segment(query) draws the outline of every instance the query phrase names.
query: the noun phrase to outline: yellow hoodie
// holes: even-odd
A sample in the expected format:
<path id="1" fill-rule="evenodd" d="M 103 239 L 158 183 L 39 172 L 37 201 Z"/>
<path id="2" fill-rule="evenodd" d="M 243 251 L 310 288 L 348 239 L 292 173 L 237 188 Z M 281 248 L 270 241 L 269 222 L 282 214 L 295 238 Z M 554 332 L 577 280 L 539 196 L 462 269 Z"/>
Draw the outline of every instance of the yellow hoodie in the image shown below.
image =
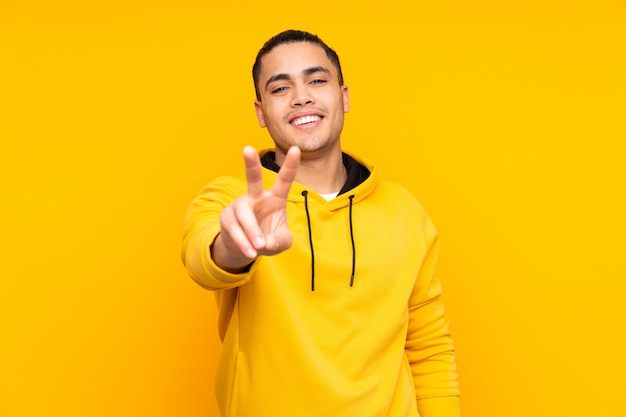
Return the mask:
<path id="1" fill-rule="evenodd" d="M 288 224 L 294 236 L 292 247 L 279 255 L 257 259 L 246 273 L 232 274 L 219 268 L 211 259 L 210 246 L 219 232 L 219 216 L 221 209 L 246 192 L 245 179 L 232 177 L 221 177 L 205 187 L 189 207 L 183 244 L 183 260 L 191 277 L 200 285 L 215 292 L 219 313 L 219 331 L 223 347 L 216 377 L 216 395 L 223 417 L 457 417 L 459 395 L 453 346 L 440 297 L 441 285 L 435 274 L 438 246 L 437 232 L 421 205 L 404 187 L 380 179 L 374 166 L 356 159 L 370 170 L 369 178 L 350 191 L 328 201 L 299 183 L 293 183 L 287 203 Z M 273 186 L 277 173 L 264 168 L 265 188 Z"/>

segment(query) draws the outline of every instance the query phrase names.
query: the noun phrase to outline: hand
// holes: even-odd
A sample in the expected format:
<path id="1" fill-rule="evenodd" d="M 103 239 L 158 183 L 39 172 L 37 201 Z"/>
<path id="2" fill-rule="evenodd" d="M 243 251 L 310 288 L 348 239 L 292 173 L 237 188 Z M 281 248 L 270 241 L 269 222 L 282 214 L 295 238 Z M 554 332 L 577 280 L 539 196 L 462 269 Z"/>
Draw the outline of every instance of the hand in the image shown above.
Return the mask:
<path id="1" fill-rule="evenodd" d="M 221 230 L 212 247 L 212 256 L 217 265 L 228 271 L 235 272 L 241 271 L 259 255 L 275 255 L 289 248 L 292 242 L 292 234 L 287 225 L 286 208 L 288 194 L 295 177 L 300 159 L 300 150 L 296 147 L 292 147 L 286 155 L 285 160 L 278 174 L 278 178 L 270 190 L 265 190 L 263 184 L 261 163 L 257 152 L 254 148 L 247 146 L 243 151 L 248 189 L 247 194 L 235 200 L 222 210 L 220 217 Z"/>

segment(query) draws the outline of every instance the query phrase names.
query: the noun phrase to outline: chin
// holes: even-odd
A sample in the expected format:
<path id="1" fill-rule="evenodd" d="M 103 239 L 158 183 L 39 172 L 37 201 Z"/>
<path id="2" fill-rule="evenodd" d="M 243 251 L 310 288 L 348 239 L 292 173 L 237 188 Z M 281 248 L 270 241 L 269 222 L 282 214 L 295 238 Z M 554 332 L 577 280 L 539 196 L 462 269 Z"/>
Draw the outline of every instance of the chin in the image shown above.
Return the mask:
<path id="1" fill-rule="evenodd" d="M 333 147 L 339 140 L 321 139 L 315 138 L 313 139 L 309 139 L 305 141 L 295 144 L 300 148 L 301 152 L 315 152 L 329 149 Z"/>

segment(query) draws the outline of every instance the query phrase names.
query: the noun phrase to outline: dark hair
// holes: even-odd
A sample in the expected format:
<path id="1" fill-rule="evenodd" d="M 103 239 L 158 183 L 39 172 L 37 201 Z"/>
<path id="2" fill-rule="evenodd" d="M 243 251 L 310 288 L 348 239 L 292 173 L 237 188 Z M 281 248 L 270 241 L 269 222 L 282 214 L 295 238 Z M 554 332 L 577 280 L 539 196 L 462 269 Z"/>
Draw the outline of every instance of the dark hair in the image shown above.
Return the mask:
<path id="1" fill-rule="evenodd" d="M 257 100 L 260 100 L 260 94 L 258 85 L 261 69 L 261 59 L 275 48 L 283 44 L 306 42 L 312 43 L 318 45 L 323 48 L 327 56 L 338 72 L 338 80 L 340 85 L 344 84 L 339 58 L 336 52 L 325 43 L 316 35 L 307 32 L 296 30 L 287 30 L 276 35 L 268 40 L 259 51 L 253 66 L 252 72 L 256 96 Z"/>

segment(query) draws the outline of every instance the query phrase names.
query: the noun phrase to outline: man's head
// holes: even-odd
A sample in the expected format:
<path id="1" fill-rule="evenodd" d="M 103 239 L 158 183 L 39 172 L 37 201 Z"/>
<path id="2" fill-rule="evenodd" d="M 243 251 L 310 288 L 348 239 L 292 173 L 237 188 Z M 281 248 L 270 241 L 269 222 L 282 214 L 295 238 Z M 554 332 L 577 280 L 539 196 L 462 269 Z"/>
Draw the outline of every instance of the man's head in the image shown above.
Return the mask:
<path id="1" fill-rule="evenodd" d="M 327 56 L 337 71 L 338 75 L 338 82 L 341 87 L 344 83 L 340 62 L 337 53 L 327 45 L 317 36 L 307 32 L 296 30 L 287 30 L 276 35 L 267 41 L 258 53 L 254 64 L 252 72 L 257 100 L 261 100 L 261 97 L 258 83 L 261 71 L 261 64 L 262 58 L 278 46 L 285 44 L 304 42 L 312 43 L 321 47 L 325 52 Z"/>
<path id="2" fill-rule="evenodd" d="M 291 146 L 298 146 L 303 153 L 303 159 L 340 152 L 340 135 L 343 128 L 344 114 L 349 111 L 349 100 L 348 87 L 344 85 L 338 64 L 338 56 L 316 37 L 305 32 L 289 31 L 278 35 L 270 40 L 259 53 L 254 71 L 258 98 L 255 102 L 255 111 L 261 127 L 267 129 L 276 146 L 277 160 L 278 162 Z"/>

